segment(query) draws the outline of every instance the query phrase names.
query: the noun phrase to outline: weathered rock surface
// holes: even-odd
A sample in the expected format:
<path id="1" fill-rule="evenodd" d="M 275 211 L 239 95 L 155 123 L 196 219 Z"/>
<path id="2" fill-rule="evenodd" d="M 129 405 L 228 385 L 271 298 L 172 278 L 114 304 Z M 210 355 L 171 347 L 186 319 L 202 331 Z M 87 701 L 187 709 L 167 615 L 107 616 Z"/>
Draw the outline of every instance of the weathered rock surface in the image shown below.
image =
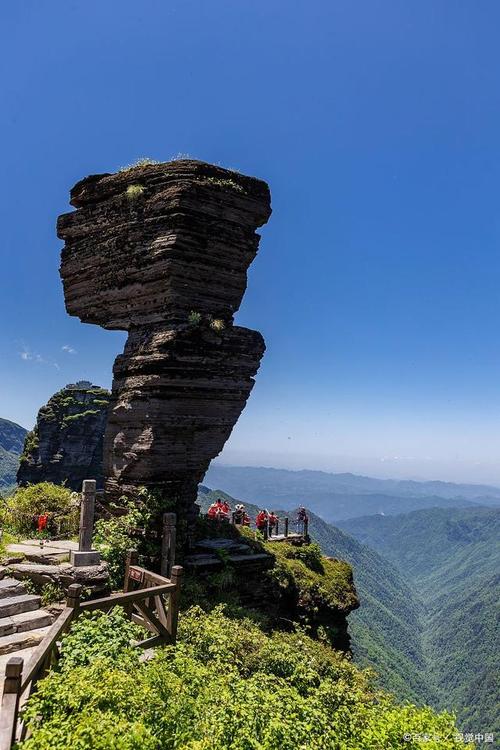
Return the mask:
<path id="1" fill-rule="evenodd" d="M 184 160 L 169 163 L 140 166 L 111 175 L 96 175 L 79 182 L 71 192 L 71 203 L 77 210 L 58 219 L 58 236 L 65 240 L 61 268 L 67 311 L 84 321 L 130 332 L 124 352 L 115 362 L 112 398 L 104 444 L 105 489 L 108 500 L 133 493 L 142 485 L 156 491 L 161 500 L 159 509 L 175 509 L 182 520 L 193 520 L 198 486 L 212 458 L 220 453 L 248 399 L 265 346 L 260 333 L 233 326 L 233 316 L 239 307 L 246 285 L 247 270 L 257 251 L 259 238 L 255 230 L 270 218 L 270 195 L 265 182 L 201 162 Z"/>
<path id="2" fill-rule="evenodd" d="M 8 567 L 8 574 L 18 581 L 30 580 L 37 586 L 42 587 L 48 584 L 52 584 L 62 589 L 67 593 L 69 586 L 74 583 L 80 584 L 85 588 L 87 598 L 108 595 L 110 591 L 109 580 L 109 571 L 106 563 L 90 566 L 75 567 L 67 563 L 55 564 L 19 563 Z M 0 598 L 0 606 L 2 601 Z"/>
<path id="3" fill-rule="evenodd" d="M 270 213 L 268 186 L 262 181 L 208 164 L 191 160 L 141 166 L 109 175 L 93 175 L 76 184 L 71 192 L 71 204 L 79 210 L 59 217 L 58 236 L 65 240 L 61 271 L 67 310 L 85 322 L 96 323 L 106 328 L 125 330 L 148 323 L 184 322 L 191 310 L 228 320 L 239 307 L 245 290 L 247 269 L 256 255 L 259 239 L 254 230 L 268 220 Z"/>
<path id="4" fill-rule="evenodd" d="M 57 484 L 63 484 L 76 491 L 80 490 L 84 479 L 95 478 L 99 487 L 103 488 L 103 440 L 110 397 L 109 392 L 86 381 L 81 381 L 76 384 L 71 384 L 55 394 L 39 411 L 35 428 L 27 435 L 17 475 L 18 484 L 22 485 L 47 481 Z"/>

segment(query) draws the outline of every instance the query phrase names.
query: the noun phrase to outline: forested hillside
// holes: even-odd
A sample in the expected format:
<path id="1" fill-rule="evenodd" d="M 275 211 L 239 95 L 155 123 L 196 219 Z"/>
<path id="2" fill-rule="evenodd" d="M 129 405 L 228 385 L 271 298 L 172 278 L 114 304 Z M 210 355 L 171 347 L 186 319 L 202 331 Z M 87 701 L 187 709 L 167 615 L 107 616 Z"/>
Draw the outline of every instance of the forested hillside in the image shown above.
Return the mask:
<path id="1" fill-rule="evenodd" d="M 0 418 L 0 491 L 8 491 L 16 482 L 16 474 L 19 463 L 19 457 L 23 449 L 24 441 L 27 431 L 19 425 L 8 420 Z"/>
<path id="2" fill-rule="evenodd" d="M 500 511 L 490 508 L 459 510 L 436 509 L 416 512 L 400 517 L 366 517 L 341 523 L 343 528 L 393 562 L 399 569 L 424 605 L 422 648 L 428 667 L 428 679 L 437 692 L 438 704 L 457 710 L 462 727 L 481 727 L 486 731 L 499 731 L 497 705 L 500 645 L 498 633 L 499 544 Z"/>

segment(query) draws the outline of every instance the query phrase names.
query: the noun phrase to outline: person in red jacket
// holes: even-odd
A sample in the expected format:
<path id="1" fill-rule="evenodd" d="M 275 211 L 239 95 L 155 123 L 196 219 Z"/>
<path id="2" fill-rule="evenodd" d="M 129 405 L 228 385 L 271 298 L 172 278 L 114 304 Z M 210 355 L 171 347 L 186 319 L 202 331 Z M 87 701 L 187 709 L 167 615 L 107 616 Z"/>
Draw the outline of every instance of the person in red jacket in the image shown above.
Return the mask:
<path id="1" fill-rule="evenodd" d="M 278 516 L 272 511 L 271 512 L 268 517 L 269 523 L 269 533 L 272 534 L 274 529 L 276 528 L 279 520 Z"/>
<path id="2" fill-rule="evenodd" d="M 41 514 L 38 516 L 37 527 L 38 532 L 42 532 L 43 531 L 47 528 L 48 519 L 48 515 L 46 514 Z"/>
<path id="3" fill-rule="evenodd" d="M 208 518 L 213 519 L 217 518 L 217 512 L 216 503 L 212 503 L 208 509 L 207 514 Z"/>
<path id="4" fill-rule="evenodd" d="M 267 511 L 268 510 L 262 510 L 257 514 L 256 521 L 256 526 L 259 531 L 263 532 L 266 526 L 268 519 L 269 515 Z"/>

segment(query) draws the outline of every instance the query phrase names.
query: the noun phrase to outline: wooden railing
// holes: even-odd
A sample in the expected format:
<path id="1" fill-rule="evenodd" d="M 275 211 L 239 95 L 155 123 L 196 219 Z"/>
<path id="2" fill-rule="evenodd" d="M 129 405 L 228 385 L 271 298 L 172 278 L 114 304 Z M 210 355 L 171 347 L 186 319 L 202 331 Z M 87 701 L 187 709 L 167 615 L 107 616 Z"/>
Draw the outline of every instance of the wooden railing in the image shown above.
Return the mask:
<path id="1" fill-rule="evenodd" d="M 104 598 L 80 602 L 82 587 L 78 584 L 70 584 L 65 607 L 59 617 L 53 624 L 26 664 L 22 657 L 11 657 L 7 663 L 0 709 L 0 750 L 11 750 L 15 742 L 26 738 L 26 728 L 19 716 L 20 709 L 36 688 L 37 682 L 47 674 L 51 667 L 59 658 L 59 643 L 63 634 L 69 630 L 73 622 L 81 612 L 98 610 L 109 611 L 116 606 L 122 606 L 132 620 L 153 634 L 133 645 L 144 648 L 165 644 L 176 644 L 179 607 L 179 599 L 183 570 L 181 566 L 172 566 L 170 579 L 156 574 L 136 565 L 138 553 L 129 550 L 127 558 L 123 593 L 116 593 Z"/>

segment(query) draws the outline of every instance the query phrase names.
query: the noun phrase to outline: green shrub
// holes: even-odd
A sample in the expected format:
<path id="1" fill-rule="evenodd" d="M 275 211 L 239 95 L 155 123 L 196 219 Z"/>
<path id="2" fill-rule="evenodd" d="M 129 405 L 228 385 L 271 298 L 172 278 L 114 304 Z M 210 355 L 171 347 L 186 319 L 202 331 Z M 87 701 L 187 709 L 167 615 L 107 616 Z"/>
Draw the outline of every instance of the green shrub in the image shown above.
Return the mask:
<path id="1" fill-rule="evenodd" d="M 191 326 L 198 326 L 200 325 L 202 320 L 202 314 L 196 311 L 191 311 L 188 317 L 188 321 Z"/>
<path id="2" fill-rule="evenodd" d="M 137 508 L 130 506 L 129 512 L 125 515 L 116 516 L 108 520 L 101 519 L 96 522 L 93 539 L 93 545 L 101 554 L 104 561 L 108 562 L 110 578 L 110 584 L 113 589 L 122 589 L 124 580 L 125 563 L 128 550 L 137 548 L 137 541 L 132 535 L 132 530 L 140 526 L 143 521 L 142 514 Z"/>
<path id="3" fill-rule="evenodd" d="M 78 667 L 84 667 L 90 664 L 97 658 L 107 657 L 113 661 L 124 660 L 138 663 L 139 650 L 131 648 L 132 641 L 142 639 L 145 633 L 143 629 L 131 622 L 126 616 L 121 607 L 115 607 L 108 613 L 100 611 L 82 613 L 78 621 L 78 626 L 71 629 L 62 642 L 59 668 L 63 671 L 69 671 Z"/>
<path id="4" fill-rule="evenodd" d="M 32 580 L 27 578 L 22 581 L 27 593 L 31 594 L 40 595 L 42 598 L 42 607 L 45 607 L 57 602 L 61 602 L 66 597 L 64 589 L 61 586 L 54 583 L 48 583 L 44 584 L 40 583 L 36 583 Z"/>
<path id="5" fill-rule="evenodd" d="M 7 501 L 8 516 L 6 522 L 8 528 L 17 534 L 26 535 L 33 533 L 33 516 L 45 513 L 52 514 L 67 534 L 72 535 L 77 534 L 79 516 L 77 495 L 65 487 L 46 482 L 17 488 Z"/>
<path id="6" fill-rule="evenodd" d="M 127 171 L 135 168 L 144 166 L 161 164 L 161 162 L 147 157 L 143 157 L 138 159 L 134 162 L 128 165 L 123 166 L 117 171 L 122 172 Z"/>
<path id="7" fill-rule="evenodd" d="M 312 543 L 307 545 L 297 546 L 287 544 L 283 547 L 284 555 L 287 559 L 294 559 L 302 561 L 309 569 L 320 574 L 324 573 L 324 558 L 319 544 L 315 543 Z"/>
<path id="8" fill-rule="evenodd" d="M 144 193 L 145 189 L 142 185 L 136 184 L 132 184 L 127 187 L 126 194 L 127 198 L 132 201 L 140 197 Z"/>
<path id="9" fill-rule="evenodd" d="M 300 632 L 267 636 L 250 620 L 232 621 L 220 607 L 208 615 L 196 607 L 181 617 L 178 646 L 158 650 L 152 660 L 142 664 L 126 645 L 127 626 L 120 613 L 113 622 L 110 615 L 79 620 L 63 641 L 62 667 L 40 682 L 38 690 L 30 699 L 24 716 L 32 736 L 18 746 L 21 750 L 112 749 L 122 750 L 328 750 L 422 750 L 456 750 L 468 747 L 455 738 L 453 718 L 447 714 L 436 715 L 431 709 L 395 704 L 390 696 L 374 689 L 370 673 L 360 671 L 350 660 Z M 417 734 L 430 737 L 423 742 L 410 736 Z M 123 627 L 125 633 L 120 644 L 115 639 Z M 110 651 L 109 640 L 115 641 Z"/>

